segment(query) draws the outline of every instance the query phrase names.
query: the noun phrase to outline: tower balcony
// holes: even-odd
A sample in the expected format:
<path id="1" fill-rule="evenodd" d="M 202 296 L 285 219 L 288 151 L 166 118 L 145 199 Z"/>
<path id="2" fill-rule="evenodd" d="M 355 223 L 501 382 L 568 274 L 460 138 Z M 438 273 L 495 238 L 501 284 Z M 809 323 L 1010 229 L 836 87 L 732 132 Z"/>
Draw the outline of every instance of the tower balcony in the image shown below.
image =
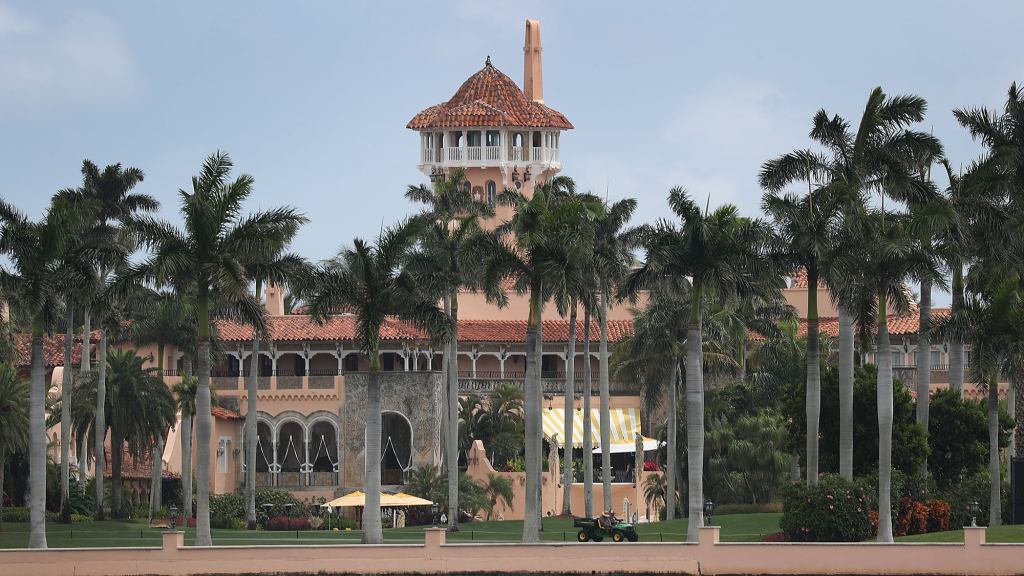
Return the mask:
<path id="1" fill-rule="evenodd" d="M 460 168 L 517 166 L 524 167 L 528 165 L 539 164 L 546 168 L 561 169 L 560 149 L 549 147 L 500 146 L 467 146 L 462 147 L 420 148 L 420 168 L 427 172 L 434 168 Z"/>

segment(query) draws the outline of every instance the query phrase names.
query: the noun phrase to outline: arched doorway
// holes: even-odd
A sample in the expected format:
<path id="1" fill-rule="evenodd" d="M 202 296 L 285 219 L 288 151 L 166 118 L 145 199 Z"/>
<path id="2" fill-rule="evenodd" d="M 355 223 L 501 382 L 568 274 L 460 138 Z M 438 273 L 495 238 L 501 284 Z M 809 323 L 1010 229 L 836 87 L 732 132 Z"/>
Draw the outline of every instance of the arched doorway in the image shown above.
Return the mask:
<path id="1" fill-rule="evenodd" d="M 310 458 L 312 469 L 311 486 L 333 486 L 338 484 L 337 477 L 338 451 L 337 440 L 337 431 L 335 426 L 332 422 L 325 420 L 317 420 L 310 429 Z"/>
<path id="2" fill-rule="evenodd" d="M 411 467 L 412 435 L 411 425 L 405 416 L 396 412 L 383 412 L 382 417 L 381 444 L 381 484 L 386 485 L 397 485 L 403 483 L 404 472 Z"/>
<path id="3" fill-rule="evenodd" d="M 301 487 L 301 468 L 305 458 L 303 454 L 304 446 L 303 427 L 298 423 L 291 420 L 281 425 L 278 432 L 277 455 L 277 462 L 280 467 L 280 485 L 284 487 Z"/>
<path id="4" fill-rule="evenodd" d="M 257 424 L 256 469 L 256 487 L 268 487 L 273 485 L 273 480 L 271 467 L 273 460 L 273 447 L 272 432 L 270 427 L 266 422 L 258 421 Z"/>

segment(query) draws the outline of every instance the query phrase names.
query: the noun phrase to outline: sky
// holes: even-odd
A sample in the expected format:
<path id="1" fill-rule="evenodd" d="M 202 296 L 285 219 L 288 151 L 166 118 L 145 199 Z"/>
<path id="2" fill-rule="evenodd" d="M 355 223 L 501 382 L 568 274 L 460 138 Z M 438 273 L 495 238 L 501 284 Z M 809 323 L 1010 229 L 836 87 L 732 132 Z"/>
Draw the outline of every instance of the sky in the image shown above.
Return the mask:
<path id="1" fill-rule="evenodd" d="M 54 191 L 79 184 L 81 160 L 137 166 L 147 175 L 139 189 L 162 201 L 161 216 L 177 223 L 178 189 L 187 187 L 205 157 L 217 150 L 229 151 L 238 171 L 256 178 L 250 209 L 292 205 L 311 219 L 293 242 L 293 249 L 314 261 L 330 257 L 354 237 L 368 237 L 416 209 L 402 197 L 406 186 L 428 181 L 417 169 L 418 135 L 404 126 L 419 110 L 446 100 L 491 56 L 493 64 L 521 84 L 524 20 L 541 20 L 545 100 L 576 126 L 561 138 L 563 170 L 585 190 L 639 199 L 636 224 L 667 215 L 667 191 L 678 184 L 715 206 L 733 202 L 746 215 L 758 216 L 761 194 L 756 177 L 762 161 L 808 144 L 811 117 L 819 108 L 855 120 L 875 85 L 892 94 L 915 93 L 930 102 L 924 127 L 941 139 L 954 166 L 967 165 L 982 150 L 951 117 L 953 107 L 1001 105 L 1011 81 L 1024 82 L 1019 25 L 1024 19 L 1024 2 L 866 1 L 840 3 L 781 1 L 684 2 L 520 1 L 355 2 L 183 1 L 158 3 L 117 0 L 90 3 L 0 0 L 0 195 L 33 216 L 42 214 Z M 949 295 L 936 291 L 936 305 L 947 305 Z"/>

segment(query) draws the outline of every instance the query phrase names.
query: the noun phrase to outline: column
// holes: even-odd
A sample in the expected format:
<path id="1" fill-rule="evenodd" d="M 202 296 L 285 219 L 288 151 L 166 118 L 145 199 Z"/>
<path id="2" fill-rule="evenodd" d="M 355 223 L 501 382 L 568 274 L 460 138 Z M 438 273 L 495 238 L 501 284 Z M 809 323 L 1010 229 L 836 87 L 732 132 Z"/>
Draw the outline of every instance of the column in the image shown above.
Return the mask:
<path id="1" fill-rule="evenodd" d="M 340 375 L 343 371 L 343 360 L 345 356 L 340 350 L 335 354 L 337 361 L 337 371 Z"/>
<path id="2" fill-rule="evenodd" d="M 304 462 L 300 468 L 304 472 L 305 484 L 307 487 L 313 485 L 312 469 L 312 465 L 309 460 L 309 430 L 304 431 Z"/>
<path id="3" fill-rule="evenodd" d="M 271 485 L 275 487 L 279 486 L 279 480 L 280 466 L 278 462 L 278 431 L 273 429 L 272 448 L 272 460 L 270 468 L 271 476 Z"/>
<path id="4" fill-rule="evenodd" d="M 505 361 L 508 355 L 506 350 L 503 348 L 499 355 L 499 362 L 500 378 L 504 379 L 505 375 Z"/>

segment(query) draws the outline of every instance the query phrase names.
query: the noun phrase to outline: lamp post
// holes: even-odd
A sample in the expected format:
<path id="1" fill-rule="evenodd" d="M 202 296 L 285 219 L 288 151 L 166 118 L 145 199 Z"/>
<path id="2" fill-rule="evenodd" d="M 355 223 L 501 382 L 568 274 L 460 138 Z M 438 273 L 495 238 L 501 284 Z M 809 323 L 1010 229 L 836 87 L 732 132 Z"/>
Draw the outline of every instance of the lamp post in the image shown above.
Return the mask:
<path id="1" fill-rule="evenodd" d="M 705 518 L 705 526 L 711 526 L 712 518 L 715 506 L 714 502 L 709 499 L 704 502 L 703 510 Z"/>
<path id="2" fill-rule="evenodd" d="M 971 527 L 977 527 L 976 519 L 980 511 L 980 506 L 978 500 L 974 500 L 969 503 L 969 512 L 971 516 Z"/>
<path id="3" fill-rule="evenodd" d="M 288 503 L 284 504 L 285 511 L 285 515 L 290 518 L 291 517 L 291 513 L 292 507 L 295 505 L 292 503 Z"/>
<path id="4" fill-rule="evenodd" d="M 439 506 L 437 502 L 433 502 L 431 505 L 432 525 L 433 528 L 437 528 L 439 525 Z"/>
<path id="5" fill-rule="evenodd" d="M 178 513 L 178 509 L 176 505 L 172 504 L 169 510 L 170 513 L 171 529 L 172 532 L 176 532 L 176 525 Z"/>
<path id="6" fill-rule="evenodd" d="M 269 521 L 271 516 L 271 512 L 275 504 L 269 503 L 262 504 L 263 509 L 264 508 L 267 520 L 266 521 L 267 525 L 269 525 Z"/>

